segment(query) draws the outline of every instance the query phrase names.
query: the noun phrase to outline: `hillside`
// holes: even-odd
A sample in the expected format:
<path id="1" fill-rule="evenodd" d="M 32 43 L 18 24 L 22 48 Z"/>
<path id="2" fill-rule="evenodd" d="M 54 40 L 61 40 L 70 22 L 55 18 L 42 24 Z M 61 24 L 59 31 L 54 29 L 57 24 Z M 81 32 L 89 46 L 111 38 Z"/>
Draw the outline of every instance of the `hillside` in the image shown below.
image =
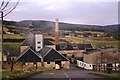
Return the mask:
<path id="1" fill-rule="evenodd" d="M 59 22 L 59 24 L 60 30 L 64 30 L 77 31 L 98 31 L 103 32 L 104 31 L 110 34 L 110 35 L 117 36 L 119 35 L 118 30 L 118 29 L 120 26 L 115 24 L 116 25 L 108 25 L 104 26 L 94 25 L 78 24 L 67 23 Z M 54 30 L 55 24 L 54 26 L 55 22 L 50 21 L 38 20 L 23 20 L 25 21 L 14 22 L 12 21 L 8 22 L 10 21 L 5 21 L 4 24 L 15 25 L 19 27 L 29 27 L 30 24 L 34 25 L 29 28 L 37 28 L 38 30 L 38 28 L 44 31 L 50 31 Z"/>

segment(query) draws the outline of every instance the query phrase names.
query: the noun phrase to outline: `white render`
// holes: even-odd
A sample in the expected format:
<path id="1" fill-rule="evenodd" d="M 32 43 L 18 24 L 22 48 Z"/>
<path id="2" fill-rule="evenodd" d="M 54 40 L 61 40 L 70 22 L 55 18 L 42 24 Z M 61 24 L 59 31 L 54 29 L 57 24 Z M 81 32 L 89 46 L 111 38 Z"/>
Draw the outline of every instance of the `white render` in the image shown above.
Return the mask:
<path id="1" fill-rule="evenodd" d="M 79 60 L 77 60 L 77 66 L 88 70 L 92 70 L 93 68 L 93 64 L 89 64 Z"/>
<path id="2" fill-rule="evenodd" d="M 43 35 L 41 34 L 35 34 L 35 49 L 36 51 L 40 51 L 43 47 Z"/>

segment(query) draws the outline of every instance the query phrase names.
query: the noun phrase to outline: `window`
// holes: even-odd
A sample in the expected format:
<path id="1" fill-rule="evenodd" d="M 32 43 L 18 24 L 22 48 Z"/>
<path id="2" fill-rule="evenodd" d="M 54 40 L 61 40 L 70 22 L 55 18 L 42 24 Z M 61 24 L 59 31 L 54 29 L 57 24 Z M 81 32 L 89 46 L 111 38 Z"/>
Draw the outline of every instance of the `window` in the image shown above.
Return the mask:
<path id="1" fill-rule="evenodd" d="M 90 66 L 91 68 L 91 65 Z"/>
<path id="2" fill-rule="evenodd" d="M 42 47 L 37 47 L 40 48 Z"/>
<path id="3" fill-rule="evenodd" d="M 38 42 L 39 45 L 41 42 Z"/>
<path id="4" fill-rule="evenodd" d="M 86 66 L 86 64 L 83 65 Z"/>
<path id="5" fill-rule="evenodd" d="M 47 64 L 50 64 L 50 62 L 47 62 Z"/>
<path id="6" fill-rule="evenodd" d="M 65 49 L 65 45 L 60 45 L 60 49 L 63 50 Z"/>
<path id="7" fill-rule="evenodd" d="M 77 44 L 73 44 L 73 46 L 72 44 L 73 50 L 78 50 L 78 45 Z"/>

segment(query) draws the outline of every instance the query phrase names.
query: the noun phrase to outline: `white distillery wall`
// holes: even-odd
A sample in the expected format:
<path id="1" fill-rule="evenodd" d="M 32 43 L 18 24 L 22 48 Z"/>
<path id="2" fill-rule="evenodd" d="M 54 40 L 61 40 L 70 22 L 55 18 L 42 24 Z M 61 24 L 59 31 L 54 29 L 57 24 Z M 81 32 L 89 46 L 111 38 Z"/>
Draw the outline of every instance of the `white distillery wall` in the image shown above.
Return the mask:
<path id="1" fill-rule="evenodd" d="M 92 70 L 93 68 L 93 64 L 90 64 L 83 62 L 79 60 L 77 60 L 77 66 L 88 70 Z"/>
<path id="2" fill-rule="evenodd" d="M 79 60 L 77 60 L 77 66 L 81 68 L 87 69 L 88 70 L 92 70 L 93 68 L 93 64 L 89 64 Z M 120 64 L 118 63 L 116 63 L 116 70 L 119 70 L 119 66 Z M 115 70 L 115 64 L 112 64 L 112 70 Z M 106 68 L 107 66 L 107 64 L 103 64 L 102 63 L 102 67 L 104 65 L 105 67 Z M 104 69 L 100 69 L 103 70 L 104 70 Z M 105 69 L 105 70 L 106 70 L 106 69 Z"/>
<path id="3" fill-rule="evenodd" d="M 35 34 L 35 47 L 36 51 L 38 51 L 43 48 L 43 35 L 41 34 Z"/>

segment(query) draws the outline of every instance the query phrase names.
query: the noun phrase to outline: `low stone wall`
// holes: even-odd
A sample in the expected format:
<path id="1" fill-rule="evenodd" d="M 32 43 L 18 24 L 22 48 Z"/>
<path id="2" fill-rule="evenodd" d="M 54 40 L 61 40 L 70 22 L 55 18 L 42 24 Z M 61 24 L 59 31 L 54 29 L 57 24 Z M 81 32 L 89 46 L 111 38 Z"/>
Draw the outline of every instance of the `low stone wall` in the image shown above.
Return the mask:
<path id="1" fill-rule="evenodd" d="M 63 67 L 64 68 L 69 69 L 70 67 L 70 61 L 63 61 L 61 62 Z"/>

